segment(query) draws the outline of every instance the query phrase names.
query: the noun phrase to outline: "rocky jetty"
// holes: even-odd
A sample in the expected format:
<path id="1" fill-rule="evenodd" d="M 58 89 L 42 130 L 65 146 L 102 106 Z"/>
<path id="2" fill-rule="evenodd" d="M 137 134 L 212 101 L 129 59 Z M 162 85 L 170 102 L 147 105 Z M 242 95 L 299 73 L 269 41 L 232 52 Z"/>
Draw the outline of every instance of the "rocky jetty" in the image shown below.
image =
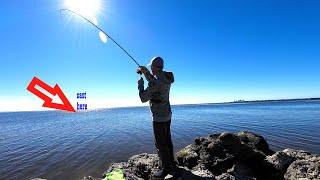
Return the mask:
<path id="1" fill-rule="evenodd" d="M 209 135 L 208 137 L 202 137 L 196 138 L 193 144 L 189 145 L 176 153 L 176 157 L 180 172 L 182 177 L 178 179 L 193 180 L 201 179 L 232 180 L 251 180 L 255 179 L 270 180 L 280 180 L 284 179 L 289 180 L 301 179 L 305 180 L 314 179 L 320 179 L 320 156 L 309 153 L 301 150 L 285 149 L 282 151 L 275 152 L 270 149 L 268 144 L 262 136 L 249 132 L 241 132 L 237 133 L 225 133 Z M 127 162 L 113 163 L 106 172 L 110 172 L 117 168 L 122 169 L 127 180 L 138 180 L 151 179 L 151 175 L 159 168 L 159 159 L 157 155 L 144 153 L 130 157 Z M 82 180 L 98 180 L 102 178 L 86 177 Z M 166 179 L 174 179 L 167 175 Z"/>

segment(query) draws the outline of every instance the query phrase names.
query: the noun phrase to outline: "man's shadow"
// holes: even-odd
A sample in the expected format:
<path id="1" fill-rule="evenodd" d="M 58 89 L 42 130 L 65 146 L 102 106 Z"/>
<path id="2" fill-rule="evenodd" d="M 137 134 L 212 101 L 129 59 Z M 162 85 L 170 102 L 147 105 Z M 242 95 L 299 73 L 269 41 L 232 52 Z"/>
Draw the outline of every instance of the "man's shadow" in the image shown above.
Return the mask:
<path id="1" fill-rule="evenodd" d="M 178 170 L 180 175 L 179 177 L 174 177 L 170 176 L 168 179 L 166 176 L 165 180 L 209 180 L 209 179 L 213 180 L 216 178 L 212 177 L 211 178 L 207 177 L 202 177 L 194 174 L 190 171 L 183 168 L 180 168 L 179 166 Z"/>

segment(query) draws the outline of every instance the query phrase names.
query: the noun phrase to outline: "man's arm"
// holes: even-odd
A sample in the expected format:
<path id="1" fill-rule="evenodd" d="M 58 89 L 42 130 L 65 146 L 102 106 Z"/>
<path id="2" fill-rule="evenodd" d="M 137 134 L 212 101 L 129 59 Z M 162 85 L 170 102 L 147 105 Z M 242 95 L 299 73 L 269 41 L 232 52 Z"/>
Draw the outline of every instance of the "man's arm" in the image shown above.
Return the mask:
<path id="1" fill-rule="evenodd" d="M 142 77 L 138 82 L 139 96 L 141 101 L 144 103 L 150 100 L 153 92 L 154 87 L 150 86 L 150 82 L 149 85 L 145 90 L 144 87 L 144 82 Z"/>
<path id="2" fill-rule="evenodd" d="M 144 74 L 148 82 L 151 82 L 155 80 L 155 77 L 149 72 L 151 71 L 148 71 Z"/>
<path id="3" fill-rule="evenodd" d="M 138 68 L 138 72 L 139 71 L 143 73 L 145 77 L 148 82 L 151 82 L 155 80 L 155 78 L 145 66 L 141 66 Z"/>

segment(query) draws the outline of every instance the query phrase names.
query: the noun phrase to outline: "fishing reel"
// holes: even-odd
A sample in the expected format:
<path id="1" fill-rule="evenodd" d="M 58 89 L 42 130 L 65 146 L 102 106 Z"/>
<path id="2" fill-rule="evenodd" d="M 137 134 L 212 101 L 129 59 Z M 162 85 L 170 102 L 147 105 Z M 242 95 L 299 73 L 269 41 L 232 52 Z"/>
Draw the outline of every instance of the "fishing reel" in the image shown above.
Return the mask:
<path id="1" fill-rule="evenodd" d="M 140 75 L 142 75 L 142 73 L 140 69 L 136 69 L 138 70 L 136 72 Z"/>

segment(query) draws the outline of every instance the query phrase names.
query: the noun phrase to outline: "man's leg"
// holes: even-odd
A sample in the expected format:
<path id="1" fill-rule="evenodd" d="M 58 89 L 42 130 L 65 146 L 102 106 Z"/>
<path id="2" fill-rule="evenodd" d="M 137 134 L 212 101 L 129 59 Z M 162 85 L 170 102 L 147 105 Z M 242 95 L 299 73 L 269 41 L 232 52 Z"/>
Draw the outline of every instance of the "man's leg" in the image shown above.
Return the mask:
<path id="1" fill-rule="evenodd" d="M 171 135 L 171 127 L 170 129 L 171 124 L 171 120 L 170 120 L 167 125 L 166 130 L 166 142 L 168 149 L 168 154 L 167 154 L 169 162 L 171 166 L 175 165 L 173 150 L 173 145 Z"/>
<path id="2" fill-rule="evenodd" d="M 153 122 L 154 136 L 156 148 L 160 159 L 163 172 L 157 174 L 159 175 L 159 176 L 168 174 L 172 169 L 173 163 L 174 163 L 173 156 L 173 147 L 171 139 L 170 126 L 171 122 L 167 122 Z"/>
<path id="3" fill-rule="evenodd" d="M 171 129 L 170 131 L 171 119 L 169 123 L 168 122 L 167 131 L 167 137 L 166 135 L 167 139 L 166 142 L 168 149 L 168 153 L 167 155 L 168 159 L 168 163 L 170 167 L 169 170 L 170 170 L 170 174 L 175 178 L 181 177 L 181 175 L 178 167 L 177 166 L 177 165 L 174 159 L 173 149 L 173 145 L 171 137 Z"/>

